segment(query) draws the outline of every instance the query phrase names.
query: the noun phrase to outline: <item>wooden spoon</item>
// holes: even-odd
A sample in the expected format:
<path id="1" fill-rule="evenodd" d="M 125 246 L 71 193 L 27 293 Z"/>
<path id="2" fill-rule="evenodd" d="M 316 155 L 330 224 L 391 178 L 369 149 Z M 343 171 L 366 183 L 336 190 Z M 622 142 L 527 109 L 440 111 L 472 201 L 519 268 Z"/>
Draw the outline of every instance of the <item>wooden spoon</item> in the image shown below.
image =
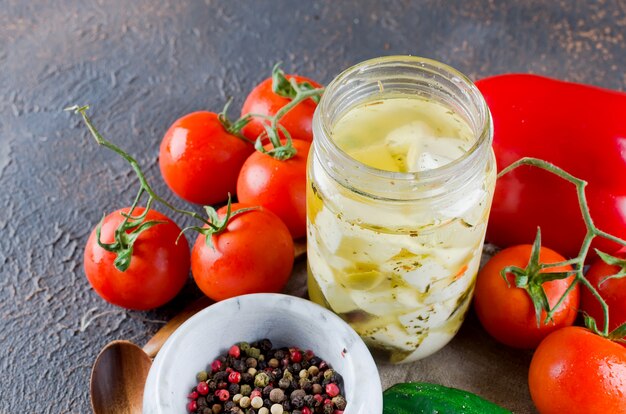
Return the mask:
<path id="1" fill-rule="evenodd" d="M 104 347 L 98 356 L 92 368 L 90 383 L 91 402 L 94 413 L 99 414 L 142 414 L 143 392 L 148 373 L 153 359 L 167 340 L 175 330 L 187 320 L 201 310 L 213 303 L 208 297 L 201 297 L 189 305 L 160 329 L 145 345 L 143 349 L 129 341 L 120 340 L 112 341 Z M 299 240 L 294 242 L 294 250 L 295 261 L 306 255 L 306 240 Z"/>

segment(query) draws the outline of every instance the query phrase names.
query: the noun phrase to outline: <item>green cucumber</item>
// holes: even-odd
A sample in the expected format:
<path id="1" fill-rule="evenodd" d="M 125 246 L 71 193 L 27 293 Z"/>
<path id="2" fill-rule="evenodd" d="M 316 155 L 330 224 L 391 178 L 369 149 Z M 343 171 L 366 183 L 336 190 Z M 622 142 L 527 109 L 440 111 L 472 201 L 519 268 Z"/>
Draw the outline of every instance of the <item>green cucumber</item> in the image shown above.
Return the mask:
<path id="1" fill-rule="evenodd" d="M 474 394 L 461 390 L 434 384 L 413 382 L 409 383 L 396 384 L 388 389 L 383 393 L 383 399 L 384 405 L 383 414 L 511 414 L 511 412 Z"/>

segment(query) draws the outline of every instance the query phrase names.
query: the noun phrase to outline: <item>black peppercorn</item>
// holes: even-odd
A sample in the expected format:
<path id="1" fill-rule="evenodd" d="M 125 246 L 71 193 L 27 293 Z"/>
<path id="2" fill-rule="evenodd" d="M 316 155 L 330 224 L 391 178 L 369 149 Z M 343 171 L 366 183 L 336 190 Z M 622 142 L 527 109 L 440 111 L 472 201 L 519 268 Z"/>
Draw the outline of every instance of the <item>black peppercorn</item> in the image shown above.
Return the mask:
<path id="1" fill-rule="evenodd" d="M 247 372 L 243 372 L 245 373 L 242 373 L 240 378 L 240 382 L 244 384 L 250 384 L 254 379 L 253 375 Z"/>
<path id="2" fill-rule="evenodd" d="M 234 395 L 240 393 L 240 388 L 239 384 L 232 383 L 228 386 L 228 390 L 230 394 L 230 395 Z"/>
<path id="3" fill-rule="evenodd" d="M 215 373 L 214 378 L 212 379 L 214 379 L 216 383 L 223 382 L 227 380 L 229 374 L 227 372 L 223 371 L 218 371 L 220 372 Z"/>
<path id="4" fill-rule="evenodd" d="M 265 398 L 269 398 L 269 396 L 273 388 L 271 385 L 267 385 L 269 386 L 264 387 L 262 391 L 262 396 Z"/>
<path id="5" fill-rule="evenodd" d="M 304 404 L 309 407 L 313 408 L 315 405 L 316 401 L 313 395 L 305 395 L 304 398 Z"/>
<path id="6" fill-rule="evenodd" d="M 244 361 L 242 360 L 237 360 L 233 361 L 232 367 L 237 371 L 239 372 L 243 372 L 246 371 L 247 367 Z"/>
<path id="7" fill-rule="evenodd" d="M 262 339 L 259 343 L 258 345 L 261 351 L 262 351 L 265 353 L 266 353 L 272 349 L 272 342 L 268 339 Z"/>
<path id="8" fill-rule="evenodd" d="M 304 396 L 299 396 L 293 397 L 292 395 L 291 401 L 291 405 L 295 408 L 302 408 L 304 405 Z"/>

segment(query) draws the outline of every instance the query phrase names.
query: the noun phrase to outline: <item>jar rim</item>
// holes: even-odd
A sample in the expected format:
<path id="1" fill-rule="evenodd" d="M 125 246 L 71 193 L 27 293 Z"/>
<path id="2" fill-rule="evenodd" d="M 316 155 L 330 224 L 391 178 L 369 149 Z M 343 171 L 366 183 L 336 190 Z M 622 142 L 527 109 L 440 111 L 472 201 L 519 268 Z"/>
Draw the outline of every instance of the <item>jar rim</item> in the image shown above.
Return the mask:
<path id="1" fill-rule="evenodd" d="M 321 140 L 316 136 L 314 144 L 321 145 L 338 156 L 340 162 L 358 168 L 364 173 L 383 180 L 410 183 L 429 186 L 448 178 L 465 170 L 479 159 L 484 152 L 480 149 L 490 149 L 492 137 L 492 122 L 488 106 L 482 95 L 472 80 L 462 73 L 448 65 L 432 59 L 409 55 L 392 55 L 367 60 L 359 63 L 345 70 L 335 77 L 327 87 L 316 109 L 313 122 L 314 131 L 320 128 L 323 136 Z M 379 169 L 360 162 L 352 157 L 339 147 L 332 138 L 332 126 L 328 117 L 322 115 L 329 112 L 329 106 L 334 98 L 334 93 L 354 76 L 362 74 L 373 69 L 381 69 L 405 67 L 426 73 L 430 72 L 443 75 L 463 90 L 473 102 L 478 111 L 479 125 L 476 132 L 476 139 L 471 148 L 461 156 L 446 164 L 432 169 L 414 172 L 398 172 Z"/>

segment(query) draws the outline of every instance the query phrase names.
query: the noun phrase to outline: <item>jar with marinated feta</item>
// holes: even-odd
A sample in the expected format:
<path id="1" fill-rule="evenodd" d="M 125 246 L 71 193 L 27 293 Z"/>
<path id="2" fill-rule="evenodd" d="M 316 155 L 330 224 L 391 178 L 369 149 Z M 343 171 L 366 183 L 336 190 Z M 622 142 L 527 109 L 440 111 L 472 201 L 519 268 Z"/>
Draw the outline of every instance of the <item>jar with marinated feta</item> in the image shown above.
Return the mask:
<path id="1" fill-rule="evenodd" d="M 372 349 L 393 363 L 414 361 L 432 354 L 448 343 L 459 329 L 470 302 L 479 265 L 496 176 L 495 160 L 491 146 L 492 126 L 489 111 L 479 91 L 469 79 L 449 66 L 428 59 L 404 56 L 394 56 L 366 61 L 340 74 L 327 88 L 313 119 L 314 141 L 309 159 L 307 188 L 309 295 L 312 300 L 332 310 L 350 323 Z"/>

